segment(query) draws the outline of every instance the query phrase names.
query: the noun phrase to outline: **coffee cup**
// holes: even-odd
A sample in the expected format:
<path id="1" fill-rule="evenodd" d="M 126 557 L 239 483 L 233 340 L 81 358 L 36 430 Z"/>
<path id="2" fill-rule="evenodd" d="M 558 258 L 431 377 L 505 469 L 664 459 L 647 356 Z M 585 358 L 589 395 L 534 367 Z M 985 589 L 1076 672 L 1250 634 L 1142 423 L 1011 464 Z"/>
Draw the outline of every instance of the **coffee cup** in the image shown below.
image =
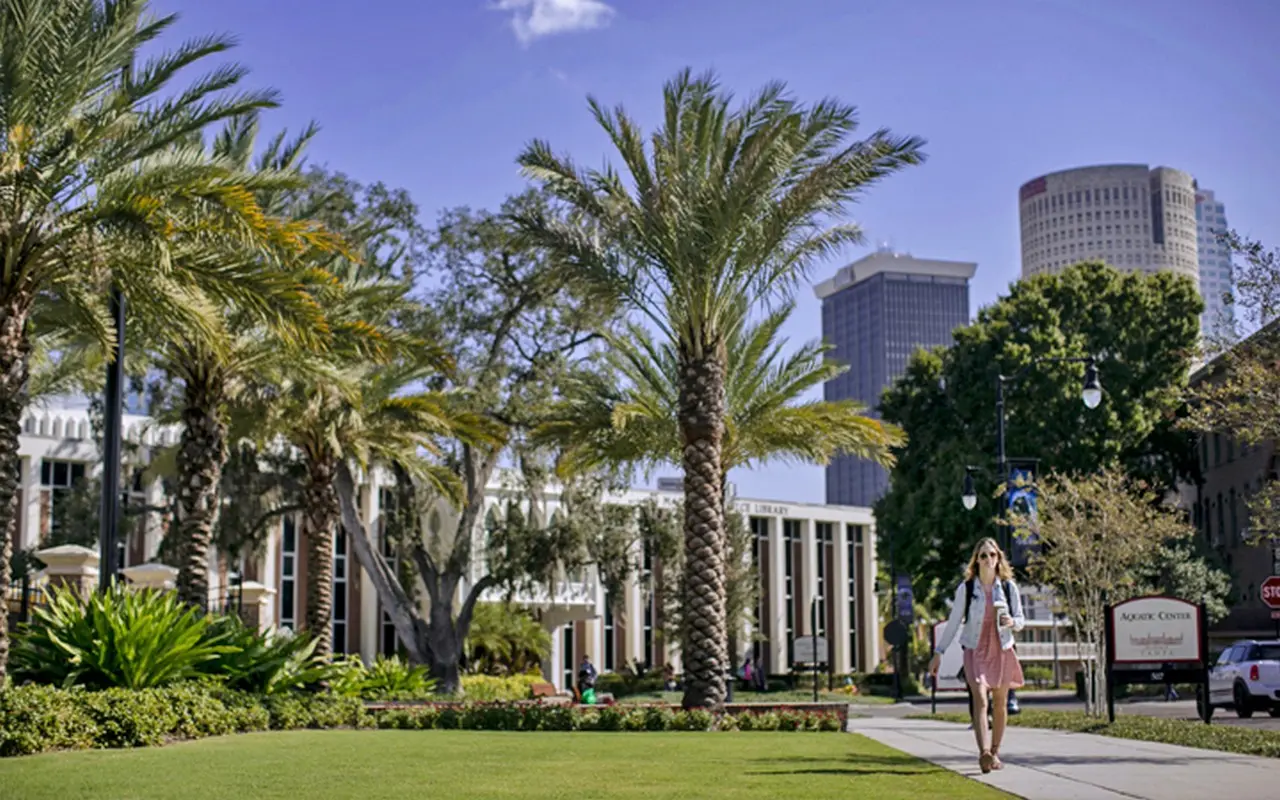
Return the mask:
<path id="1" fill-rule="evenodd" d="M 1001 599 L 1002 600 L 995 600 L 993 603 L 994 612 L 996 616 L 997 625 L 1001 625 L 1004 617 L 1008 615 L 1008 605 L 1006 601 Z"/>

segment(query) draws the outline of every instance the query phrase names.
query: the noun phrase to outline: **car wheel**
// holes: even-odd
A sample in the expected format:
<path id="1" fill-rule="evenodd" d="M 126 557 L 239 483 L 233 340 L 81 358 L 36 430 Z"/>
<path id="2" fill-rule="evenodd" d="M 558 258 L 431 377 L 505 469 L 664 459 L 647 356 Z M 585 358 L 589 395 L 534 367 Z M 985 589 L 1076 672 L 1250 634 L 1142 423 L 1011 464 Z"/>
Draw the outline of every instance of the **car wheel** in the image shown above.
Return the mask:
<path id="1" fill-rule="evenodd" d="M 1269 715 L 1273 718 L 1280 718 L 1280 706 L 1272 706 L 1269 710 Z"/>
<path id="2" fill-rule="evenodd" d="M 1253 715 L 1252 700 L 1244 686 L 1241 684 L 1236 684 L 1233 693 L 1233 702 L 1237 716 L 1242 719 L 1250 719 Z"/>

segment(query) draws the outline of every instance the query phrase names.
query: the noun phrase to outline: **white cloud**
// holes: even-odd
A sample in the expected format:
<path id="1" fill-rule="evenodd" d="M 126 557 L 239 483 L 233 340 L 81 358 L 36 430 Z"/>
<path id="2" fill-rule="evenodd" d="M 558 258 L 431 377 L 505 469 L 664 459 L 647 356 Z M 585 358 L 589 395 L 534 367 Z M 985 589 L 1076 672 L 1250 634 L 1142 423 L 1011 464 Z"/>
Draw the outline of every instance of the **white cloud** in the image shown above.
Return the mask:
<path id="1" fill-rule="evenodd" d="M 613 8 L 600 0 L 498 0 L 494 6 L 495 10 L 511 12 L 511 26 L 518 39 L 525 44 L 542 37 L 563 33 L 601 28 L 609 24 L 616 13 Z"/>

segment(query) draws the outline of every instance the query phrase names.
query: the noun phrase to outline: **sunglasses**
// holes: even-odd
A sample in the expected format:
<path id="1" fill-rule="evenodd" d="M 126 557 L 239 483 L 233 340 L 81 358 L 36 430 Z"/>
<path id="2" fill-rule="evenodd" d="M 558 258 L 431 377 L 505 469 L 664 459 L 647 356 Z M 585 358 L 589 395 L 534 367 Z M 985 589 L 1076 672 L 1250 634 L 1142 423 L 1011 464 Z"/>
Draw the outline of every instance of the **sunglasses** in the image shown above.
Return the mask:
<path id="1" fill-rule="evenodd" d="M 983 552 L 978 555 L 979 560 L 985 560 L 989 559 L 996 560 L 999 558 L 998 553 L 992 552 Z"/>

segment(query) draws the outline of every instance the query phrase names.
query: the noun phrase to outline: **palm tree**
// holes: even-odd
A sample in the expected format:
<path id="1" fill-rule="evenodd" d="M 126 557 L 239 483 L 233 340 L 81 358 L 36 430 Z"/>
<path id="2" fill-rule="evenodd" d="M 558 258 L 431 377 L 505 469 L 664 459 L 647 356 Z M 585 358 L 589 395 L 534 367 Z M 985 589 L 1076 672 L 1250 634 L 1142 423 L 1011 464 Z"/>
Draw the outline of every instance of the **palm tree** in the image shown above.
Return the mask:
<path id="1" fill-rule="evenodd" d="M 721 461 L 720 487 L 722 494 L 731 469 L 756 467 L 772 460 L 825 464 L 839 453 L 893 466 L 893 449 L 903 444 L 902 430 L 867 415 L 864 407 L 853 401 L 802 400 L 806 393 L 848 371 L 848 366 L 827 358 L 833 347 L 816 341 L 808 343 L 788 357 L 782 353 L 787 341 L 777 337 L 795 307 L 787 302 L 758 322 L 735 328 L 726 340 L 726 410 Z M 566 390 L 552 417 L 538 428 L 536 439 L 560 449 L 559 471 L 569 477 L 619 465 L 656 466 L 680 461 L 678 417 L 679 371 L 678 353 L 670 343 L 657 344 L 645 327 L 629 323 L 620 334 L 606 337 L 610 347 L 604 357 L 609 369 L 584 375 Z"/>
<path id="2" fill-rule="evenodd" d="M 107 298 L 113 284 L 135 309 L 145 309 L 177 330 L 210 328 L 212 301 L 233 300 L 251 308 L 266 303 L 259 268 L 214 268 L 198 259 L 182 263 L 172 257 L 176 243 L 198 236 L 208 244 L 213 238 L 279 237 L 253 203 L 243 176 L 194 152 L 187 142 L 192 134 L 217 121 L 276 104 L 274 92 L 227 93 L 243 80 L 245 69 L 225 64 L 176 93 L 170 84 L 182 69 L 230 48 L 231 41 L 210 35 L 142 60 L 139 53 L 174 23 L 174 16 L 151 17 L 146 0 L 0 0 L 0 247 L 4 263 L 0 275 L 0 531 L 9 530 L 20 479 L 18 445 L 32 345 L 31 317 L 38 301 L 63 308 L 109 352 L 114 338 Z M 8 656 L 3 609 L 0 603 L 0 677 Z M 7 583 L 8 563 L 0 563 L 0 594 Z M 8 537 L 0 545 L 0 562 L 8 562 Z"/>
<path id="3" fill-rule="evenodd" d="M 229 456 L 228 417 L 239 396 L 283 366 L 308 362 L 295 358 L 299 349 L 323 347 L 329 333 L 317 302 L 303 303 L 304 315 L 262 315 L 258 309 L 232 305 L 223 311 L 226 320 L 217 338 L 162 335 L 154 365 L 180 386 L 176 403 L 183 433 L 175 457 L 175 530 L 178 565 L 177 592 L 184 601 L 204 610 L 209 598 L 209 552 L 219 511 L 222 470 Z M 303 150 L 317 130 L 313 125 L 287 143 L 282 132 L 253 160 L 260 122 L 256 113 L 231 119 L 213 140 L 208 157 L 256 179 L 255 199 L 262 211 L 294 226 L 307 226 L 307 209 L 297 208 L 291 190 L 303 187 L 301 171 Z M 264 259 L 268 254 L 252 248 L 214 250 L 211 254 L 233 261 Z M 339 248 L 335 241 L 326 241 L 315 225 L 308 232 L 320 255 Z M 282 283 L 284 292 L 296 292 L 304 285 L 301 273 L 296 284 Z M 284 264 L 283 268 L 301 271 L 298 265 Z"/>
<path id="4" fill-rule="evenodd" d="M 648 140 L 622 107 L 611 111 L 591 99 L 592 113 L 616 148 L 627 173 L 626 180 L 613 169 L 584 170 L 543 141 L 533 141 L 518 159 L 525 172 L 573 209 L 571 220 L 531 212 L 518 219 L 534 241 L 549 249 L 588 289 L 643 316 L 673 345 L 678 369 L 677 418 L 684 479 L 685 582 L 690 604 L 682 652 L 687 679 L 684 706 L 718 706 L 723 700 L 728 661 L 725 616 L 724 514 L 721 493 L 728 337 L 742 321 L 741 308 L 761 298 L 788 296 L 816 260 L 862 239 L 856 225 L 828 224 L 872 184 L 903 167 L 922 161 L 921 140 L 878 131 L 864 140 L 849 140 L 858 125 L 854 108 L 830 99 L 806 107 L 788 96 L 782 83 L 771 84 L 737 109 L 711 74 L 695 79 L 687 69 L 665 86 L 663 124 Z"/>

